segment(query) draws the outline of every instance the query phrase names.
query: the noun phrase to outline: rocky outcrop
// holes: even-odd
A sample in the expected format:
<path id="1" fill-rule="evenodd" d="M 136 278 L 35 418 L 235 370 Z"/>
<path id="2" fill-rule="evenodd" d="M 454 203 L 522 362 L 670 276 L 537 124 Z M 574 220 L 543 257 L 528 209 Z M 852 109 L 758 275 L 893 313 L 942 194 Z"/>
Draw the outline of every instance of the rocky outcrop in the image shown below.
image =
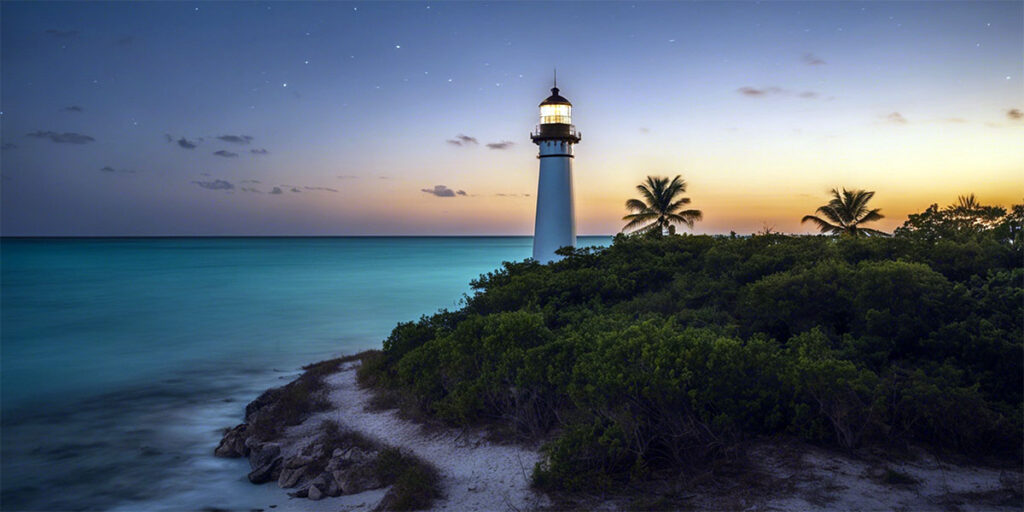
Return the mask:
<path id="1" fill-rule="evenodd" d="M 246 431 L 247 429 L 247 424 L 243 423 L 231 429 L 226 430 L 221 441 L 215 450 L 214 455 L 220 457 L 232 458 L 245 457 L 249 455 L 249 451 L 245 444 L 247 437 Z"/>
<path id="2" fill-rule="evenodd" d="M 358 436 L 346 435 L 334 422 L 327 422 L 321 432 L 311 440 L 304 438 L 290 440 L 285 436 L 269 440 L 256 435 L 251 425 L 277 406 L 278 393 L 271 391 L 262 394 L 246 407 L 246 422 L 225 431 L 213 454 L 219 457 L 248 457 L 251 468 L 248 478 L 254 485 L 274 481 L 283 489 L 298 489 L 289 495 L 315 500 L 347 494 L 355 494 L 386 486 L 379 477 L 376 466 L 380 445 Z M 286 454 L 282 444 L 290 446 Z M 306 443 L 299 446 L 294 443 Z"/>

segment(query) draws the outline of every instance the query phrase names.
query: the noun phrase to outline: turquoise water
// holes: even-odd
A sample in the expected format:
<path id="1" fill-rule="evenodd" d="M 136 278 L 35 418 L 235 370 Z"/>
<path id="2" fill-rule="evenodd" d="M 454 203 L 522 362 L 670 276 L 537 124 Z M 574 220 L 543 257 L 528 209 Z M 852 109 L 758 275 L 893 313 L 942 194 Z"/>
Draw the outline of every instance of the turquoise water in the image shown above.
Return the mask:
<path id="1" fill-rule="evenodd" d="M 531 237 L 454 237 L 450 238 L 290 238 L 4 239 L 0 243 L 0 412 L 2 416 L 2 501 L 4 509 L 181 509 L 214 506 L 237 509 L 261 508 L 266 491 L 244 483 L 245 463 L 212 458 L 221 428 L 239 423 L 245 403 L 266 387 L 279 385 L 305 363 L 376 347 L 398 321 L 412 320 L 442 308 L 457 308 L 472 279 L 507 262 L 530 257 Z M 579 245 L 608 245 L 609 237 L 580 237 Z"/>

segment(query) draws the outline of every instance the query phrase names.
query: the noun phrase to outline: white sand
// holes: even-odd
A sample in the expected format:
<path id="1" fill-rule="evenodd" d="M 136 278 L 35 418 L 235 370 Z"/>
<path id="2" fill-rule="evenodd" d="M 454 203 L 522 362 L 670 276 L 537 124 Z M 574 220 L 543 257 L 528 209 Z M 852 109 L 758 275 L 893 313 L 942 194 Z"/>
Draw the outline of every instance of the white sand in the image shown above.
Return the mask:
<path id="1" fill-rule="evenodd" d="M 332 404 L 331 410 L 314 415 L 301 424 L 290 428 L 282 442 L 282 453 L 289 456 L 314 438 L 320 422 L 329 419 L 383 443 L 405 449 L 434 464 L 441 473 L 444 498 L 434 503 L 434 510 L 483 511 L 509 511 L 533 509 L 548 504 L 546 497 L 530 490 L 529 477 L 534 465 L 540 459 L 537 450 L 517 445 L 500 445 L 487 441 L 482 432 L 448 429 L 428 431 L 416 423 L 399 418 L 396 411 L 366 411 L 372 393 L 357 387 L 355 369 L 359 363 L 344 365 L 343 370 L 324 379 L 331 388 L 329 397 Z M 295 499 L 279 502 L 276 510 L 372 510 L 384 495 L 383 489 L 354 495 L 326 498 L 317 502 L 304 499 Z M 274 482 L 265 485 L 277 487 Z"/>

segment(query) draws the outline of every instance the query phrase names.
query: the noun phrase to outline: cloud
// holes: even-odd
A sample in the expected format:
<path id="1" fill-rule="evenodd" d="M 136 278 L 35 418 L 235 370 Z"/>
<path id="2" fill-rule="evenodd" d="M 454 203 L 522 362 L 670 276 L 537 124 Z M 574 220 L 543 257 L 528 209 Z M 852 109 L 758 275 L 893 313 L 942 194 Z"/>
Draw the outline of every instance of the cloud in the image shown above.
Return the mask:
<path id="1" fill-rule="evenodd" d="M 39 131 L 32 133 L 26 135 L 28 136 L 38 138 L 45 138 L 57 143 L 80 144 L 84 144 L 95 141 L 93 137 L 82 134 L 72 132 L 58 133 L 50 131 Z"/>
<path id="2" fill-rule="evenodd" d="M 203 188 L 213 190 L 230 190 L 234 189 L 234 185 L 227 181 L 219 179 L 211 181 L 191 181 L 194 183 Z"/>
<path id="3" fill-rule="evenodd" d="M 259 184 L 262 182 L 259 180 L 254 180 L 249 179 L 245 180 L 241 180 L 239 183 L 246 184 Z"/>
<path id="4" fill-rule="evenodd" d="M 74 105 L 63 108 L 62 111 L 69 112 L 82 112 L 83 108 L 79 106 L 75 105 Z"/>
<path id="5" fill-rule="evenodd" d="M 65 39 L 74 37 L 78 35 L 78 31 L 74 30 L 67 30 L 49 29 L 45 31 L 45 33 L 55 38 Z"/>
<path id="6" fill-rule="evenodd" d="M 449 144 L 458 146 L 469 145 L 478 145 L 478 140 L 474 137 L 468 136 L 463 134 L 459 134 L 453 139 L 448 139 L 446 142 Z"/>
<path id="7" fill-rule="evenodd" d="M 253 140 L 253 136 L 243 135 L 222 135 L 215 138 L 223 141 L 236 144 L 240 144 L 247 145 Z"/>
<path id="8" fill-rule="evenodd" d="M 327 187 L 316 187 L 304 186 L 306 187 L 302 187 L 307 190 L 320 191 L 324 191 L 336 193 L 339 191 L 336 189 L 331 188 Z"/>
<path id="9" fill-rule="evenodd" d="M 818 57 L 811 53 L 805 53 L 802 57 L 802 61 L 806 64 L 812 66 L 823 65 L 827 63 L 824 60 Z"/>
<path id="10" fill-rule="evenodd" d="M 260 148 L 256 149 L 252 149 L 251 148 L 250 153 L 260 155 L 266 155 L 269 153 L 266 149 Z"/>
<path id="11" fill-rule="evenodd" d="M 444 185 L 437 185 L 432 189 L 421 189 L 421 191 L 430 194 L 434 195 L 438 197 L 456 197 L 456 192 Z"/>
<path id="12" fill-rule="evenodd" d="M 646 134 L 650 133 L 650 131 L 649 129 L 645 127 L 640 127 L 639 130 L 640 132 Z"/>
<path id="13" fill-rule="evenodd" d="M 283 194 L 282 188 L 274 186 L 276 187 L 273 187 L 270 193 L 270 194 L 274 195 L 278 195 Z"/>
<path id="14" fill-rule="evenodd" d="M 114 41 L 114 44 L 118 46 L 127 46 L 131 45 L 134 41 L 134 37 L 126 35 L 119 38 Z"/>
<path id="15" fill-rule="evenodd" d="M 754 98 L 760 98 L 770 96 L 791 96 L 795 95 L 804 99 L 815 99 L 819 97 L 819 93 L 812 91 L 797 92 L 776 86 L 771 86 L 758 88 L 747 86 L 737 89 L 737 92 L 747 97 Z"/>
<path id="16" fill-rule="evenodd" d="M 506 193 L 496 193 L 495 196 L 502 197 L 530 197 L 531 195 L 532 194 L 528 194 Z"/>
<path id="17" fill-rule="evenodd" d="M 1024 117 L 1024 113 L 1019 109 L 1013 108 L 1015 109 L 1009 109 L 1006 113 L 1007 117 L 1012 120 L 1020 120 Z"/>
<path id="18" fill-rule="evenodd" d="M 214 155 L 223 157 L 228 158 L 233 158 L 238 156 L 238 154 L 236 153 L 224 150 L 220 150 L 213 153 Z"/>
<path id="19" fill-rule="evenodd" d="M 466 196 L 467 194 L 465 191 L 460 189 L 456 193 L 457 195 Z"/>
<path id="20" fill-rule="evenodd" d="M 338 175 L 337 178 L 340 179 L 344 180 L 349 179 L 358 179 L 358 176 L 352 175 Z"/>
<path id="21" fill-rule="evenodd" d="M 15 144 L 11 143 L 3 143 L 0 147 L 0 149 L 5 150 L 9 150 L 18 148 L 19 147 Z"/>
<path id="22" fill-rule="evenodd" d="M 261 194 L 264 193 L 260 190 L 255 188 L 247 187 L 242 187 L 239 189 L 243 192 L 255 193 L 259 193 Z"/>
<path id="23" fill-rule="evenodd" d="M 299 193 L 303 192 L 299 189 L 295 187 L 294 187 L 290 189 L 292 190 L 291 191 L 295 193 Z"/>
<path id="24" fill-rule="evenodd" d="M 183 137 L 177 140 L 177 144 L 181 147 L 187 149 L 193 149 L 197 147 L 198 143 L 191 141 Z"/>
<path id="25" fill-rule="evenodd" d="M 745 86 L 737 89 L 739 93 L 749 97 L 762 97 L 767 95 L 780 94 L 784 92 L 781 88 L 774 86 L 759 89 L 749 86 Z"/>
<path id="26" fill-rule="evenodd" d="M 98 170 L 107 173 L 113 173 L 134 174 L 138 172 L 136 170 L 124 169 L 116 169 L 110 166 L 105 166 Z"/>
<path id="27" fill-rule="evenodd" d="M 508 141 L 503 141 L 496 143 L 489 143 L 485 145 L 490 149 L 495 150 L 504 150 L 514 145 L 514 142 Z"/>
<path id="28" fill-rule="evenodd" d="M 392 179 L 390 176 L 382 175 L 377 177 L 382 180 L 387 180 Z"/>
<path id="29" fill-rule="evenodd" d="M 898 112 L 893 112 L 883 117 L 888 121 L 895 124 L 907 124 L 908 120 Z"/>

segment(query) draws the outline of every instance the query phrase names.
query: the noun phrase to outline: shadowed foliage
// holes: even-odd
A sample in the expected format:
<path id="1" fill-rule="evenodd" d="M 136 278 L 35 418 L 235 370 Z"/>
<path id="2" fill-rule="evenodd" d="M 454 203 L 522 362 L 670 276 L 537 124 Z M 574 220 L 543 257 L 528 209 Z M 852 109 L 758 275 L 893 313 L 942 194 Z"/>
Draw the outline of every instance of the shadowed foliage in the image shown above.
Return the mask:
<path id="1" fill-rule="evenodd" d="M 694 222 L 702 219 L 702 211 L 693 209 L 680 210 L 692 201 L 687 197 L 677 197 L 686 191 L 687 183 L 678 175 L 670 180 L 666 177 L 647 177 L 646 181 L 637 186 L 642 198 L 626 200 L 626 209 L 634 213 L 627 214 L 622 220 L 630 221 L 623 227 L 623 231 L 634 231 L 638 233 L 661 232 L 675 233 L 675 224 L 683 224 L 693 229 Z"/>
<path id="2" fill-rule="evenodd" d="M 873 191 L 857 190 L 848 191 L 844 188 L 841 194 L 836 188 L 831 191 L 833 197 L 828 204 L 818 207 L 817 212 L 822 216 L 808 215 L 803 217 L 801 223 L 809 221 L 817 225 L 821 232 L 836 235 L 863 236 L 888 236 L 885 232 L 861 226 L 866 223 L 882 219 L 879 209 L 868 209 L 867 205 L 874 195 Z"/>
<path id="3" fill-rule="evenodd" d="M 826 447 L 902 452 L 914 444 L 979 460 L 990 456 L 1020 466 L 1024 429 L 1024 244 L 1020 240 L 1024 209 L 1019 205 L 989 224 L 969 221 L 970 232 L 953 229 L 963 221 L 955 215 L 913 215 L 893 237 L 756 235 L 748 237 L 676 236 L 617 236 L 610 248 L 566 250 L 564 259 L 548 265 L 511 261 L 472 282 L 475 292 L 458 311 L 444 311 L 396 326 L 378 354 L 364 360 L 359 381 L 391 392 L 390 405 L 411 408 L 453 425 L 488 425 L 529 438 L 545 440 L 544 457 L 534 470 L 534 484 L 542 489 L 598 493 L 673 475 L 702 473 L 737 456 L 747 440 L 788 434 Z"/>

